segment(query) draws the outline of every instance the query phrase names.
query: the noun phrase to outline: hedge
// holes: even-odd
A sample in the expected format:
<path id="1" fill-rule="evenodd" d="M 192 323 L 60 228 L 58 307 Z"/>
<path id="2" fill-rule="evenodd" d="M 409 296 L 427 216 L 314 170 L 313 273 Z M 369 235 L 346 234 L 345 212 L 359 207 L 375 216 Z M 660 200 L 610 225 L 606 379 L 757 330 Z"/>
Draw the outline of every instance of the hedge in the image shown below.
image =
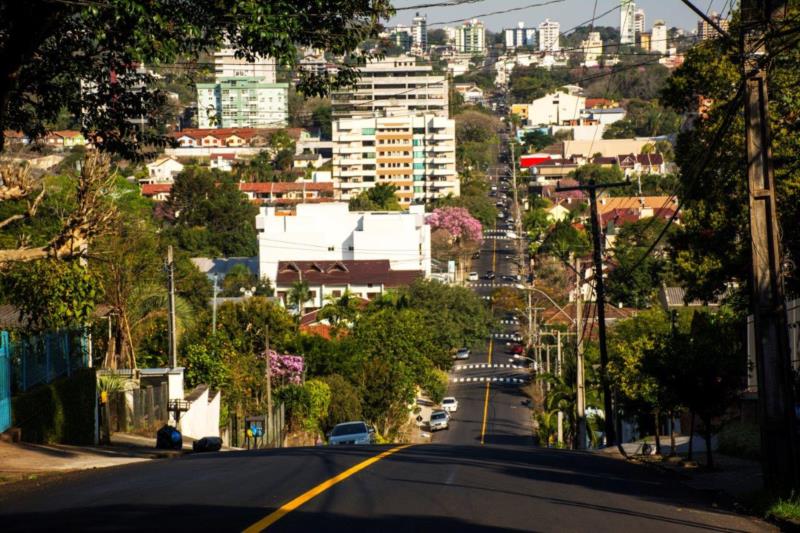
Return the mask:
<path id="1" fill-rule="evenodd" d="M 89 445 L 94 444 L 96 387 L 95 369 L 80 369 L 68 377 L 59 379 L 51 383 L 37 386 L 12 398 L 12 425 L 21 428 L 23 441 L 37 443 L 59 443 L 81 445 Z"/>

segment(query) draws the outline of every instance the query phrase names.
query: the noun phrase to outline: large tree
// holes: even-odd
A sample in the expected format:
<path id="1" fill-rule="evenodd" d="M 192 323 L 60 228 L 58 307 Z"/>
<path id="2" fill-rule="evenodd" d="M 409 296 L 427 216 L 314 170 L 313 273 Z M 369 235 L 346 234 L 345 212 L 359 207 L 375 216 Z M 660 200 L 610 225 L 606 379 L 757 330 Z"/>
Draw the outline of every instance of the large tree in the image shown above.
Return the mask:
<path id="1" fill-rule="evenodd" d="M 152 117 L 165 100 L 161 91 L 144 88 L 153 78 L 141 65 L 175 64 L 186 68 L 195 65 L 200 54 L 221 47 L 226 40 L 244 58 L 267 54 L 288 67 L 297 67 L 299 46 L 317 47 L 337 56 L 350 54 L 366 38 L 378 36 L 381 20 L 394 13 L 389 0 L 336 0 L 328 3 L 314 0 L 233 0 L 225 2 L 210 0 L 185 1 L 109 0 L 98 2 L 33 0 L 0 3 L 0 150 L 3 145 L 3 130 L 18 129 L 40 136 L 65 108 L 81 118 L 82 129 L 100 146 L 130 154 L 139 153 L 149 142 L 159 142 L 164 138 L 141 130 L 129 117 Z M 300 91 L 308 95 L 322 95 L 333 87 L 356 80 L 355 61 L 341 65 L 337 75 L 301 72 Z"/>

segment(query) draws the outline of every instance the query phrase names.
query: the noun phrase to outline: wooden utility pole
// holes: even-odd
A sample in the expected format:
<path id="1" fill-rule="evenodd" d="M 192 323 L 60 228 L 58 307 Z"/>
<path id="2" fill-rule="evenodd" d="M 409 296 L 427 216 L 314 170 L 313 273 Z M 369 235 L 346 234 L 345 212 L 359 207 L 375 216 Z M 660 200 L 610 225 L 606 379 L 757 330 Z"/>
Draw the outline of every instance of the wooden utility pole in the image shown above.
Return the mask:
<path id="1" fill-rule="evenodd" d="M 586 444 L 585 392 L 584 362 L 583 343 L 583 325 L 582 312 L 583 300 L 581 287 L 582 281 L 580 273 L 581 271 L 581 263 L 576 254 L 575 259 L 576 285 L 576 319 L 575 323 L 576 327 L 576 371 L 577 375 L 576 394 L 576 416 L 577 420 L 576 437 L 576 445 L 577 449 L 584 449 Z"/>
<path id="2" fill-rule="evenodd" d="M 765 35 L 770 21 L 775 19 L 776 11 L 785 5 L 786 1 L 768 0 L 742 0 L 742 40 L 745 83 L 746 156 L 748 179 L 752 259 L 752 295 L 751 306 L 754 317 L 755 342 L 761 434 L 761 454 L 765 484 L 769 488 L 786 493 L 799 485 L 795 407 L 782 271 L 782 265 L 769 125 Z"/>
<path id="3" fill-rule="evenodd" d="M 616 431 L 614 419 L 611 390 L 607 372 L 608 356 L 606 338 L 605 307 L 605 289 L 602 268 L 602 239 L 600 223 L 597 207 L 597 190 L 608 188 L 627 186 L 629 182 L 621 182 L 605 184 L 598 184 L 592 178 L 588 184 L 565 188 L 557 187 L 556 191 L 563 191 L 580 190 L 589 192 L 591 213 L 591 224 L 593 243 L 594 275 L 600 349 L 601 381 L 603 390 L 604 410 L 604 427 L 607 446 L 616 444 Z"/>
<path id="4" fill-rule="evenodd" d="M 177 368 L 177 332 L 176 321 L 175 298 L 174 264 L 173 249 L 170 244 L 167 251 L 167 260 L 166 265 L 168 277 L 168 318 L 169 340 L 169 360 L 171 368 Z"/>
<path id="5" fill-rule="evenodd" d="M 273 405 L 271 375 L 270 341 L 269 336 L 269 325 L 265 323 L 265 348 L 266 368 L 265 372 L 266 376 L 267 392 L 267 412 L 268 437 L 272 446 L 275 446 L 275 433 L 273 413 Z"/>

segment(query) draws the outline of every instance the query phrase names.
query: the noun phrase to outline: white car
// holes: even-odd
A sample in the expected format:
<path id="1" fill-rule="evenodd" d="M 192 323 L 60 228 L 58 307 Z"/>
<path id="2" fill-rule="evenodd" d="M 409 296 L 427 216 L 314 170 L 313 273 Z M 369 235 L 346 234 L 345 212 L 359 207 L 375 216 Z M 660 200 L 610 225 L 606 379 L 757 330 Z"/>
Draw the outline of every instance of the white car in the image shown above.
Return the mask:
<path id="1" fill-rule="evenodd" d="M 430 416 L 429 423 L 429 428 L 431 432 L 443 429 L 449 429 L 449 416 L 447 412 L 440 410 L 436 411 L 433 411 Z"/>
<path id="2" fill-rule="evenodd" d="M 455 413 L 458 408 L 458 400 L 454 397 L 445 397 L 442 401 L 442 410 L 449 413 Z"/>
<path id="3" fill-rule="evenodd" d="M 468 275 L 468 281 L 478 281 L 479 279 L 479 274 L 476 272 L 470 272 Z"/>

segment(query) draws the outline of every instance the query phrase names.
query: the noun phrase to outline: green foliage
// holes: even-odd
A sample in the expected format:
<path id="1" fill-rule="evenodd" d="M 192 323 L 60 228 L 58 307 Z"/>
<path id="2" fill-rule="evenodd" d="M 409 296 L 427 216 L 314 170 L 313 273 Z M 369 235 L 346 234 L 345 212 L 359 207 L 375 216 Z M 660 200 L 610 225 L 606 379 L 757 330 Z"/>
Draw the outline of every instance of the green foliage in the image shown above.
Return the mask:
<path id="1" fill-rule="evenodd" d="M 617 100 L 626 99 L 652 100 L 658 97 L 670 73 L 668 69 L 656 62 L 658 57 L 646 57 L 630 56 L 621 56 L 621 62 L 609 68 L 599 70 L 606 75 L 596 77 L 596 79 L 585 86 L 585 96 L 590 97 L 603 97 Z"/>
<path id="2" fill-rule="evenodd" d="M 261 279 L 244 264 L 236 264 L 228 271 L 223 280 L 221 286 L 222 290 L 221 295 L 225 297 L 240 297 L 242 288 L 248 289 L 256 287 L 255 295 L 262 296 L 273 296 L 274 290 L 269 279 Z"/>
<path id="3" fill-rule="evenodd" d="M 623 173 L 619 166 L 615 165 L 609 167 L 601 166 L 597 164 L 588 164 L 580 167 L 572 173 L 574 178 L 582 184 L 588 184 L 591 182 L 598 184 L 605 184 L 622 182 L 626 181 Z"/>
<path id="4" fill-rule="evenodd" d="M 554 224 L 551 231 L 544 239 L 537 253 L 553 255 L 564 259 L 568 258 L 570 254 L 574 253 L 580 256 L 588 254 L 591 250 L 590 240 L 586 230 L 577 228 L 568 220 L 563 220 Z"/>
<path id="5" fill-rule="evenodd" d="M 517 66 L 513 71 L 510 81 L 510 90 L 514 103 L 529 103 L 538 98 L 542 97 L 564 85 L 570 84 L 573 80 L 569 70 L 564 68 L 543 69 L 536 66 L 526 67 L 521 67 Z"/>
<path id="6" fill-rule="evenodd" d="M 466 169 L 486 170 L 489 166 L 496 165 L 499 154 L 499 138 L 498 133 L 503 125 L 497 117 L 474 110 L 468 110 L 453 117 L 456 122 L 456 155 L 459 168 Z"/>
<path id="7" fill-rule="evenodd" d="M 487 195 L 489 188 L 488 180 L 482 172 L 466 170 L 460 176 L 461 185 L 460 196 L 456 197 L 450 196 L 437 199 L 430 203 L 428 207 L 432 210 L 439 207 L 462 207 L 468 210 L 473 217 L 480 221 L 484 227 L 490 227 L 496 222 L 497 209 L 491 198 Z"/>
<path id="8" fill-rule="evenodd" d="M 754 423 L 738 422 L 733 422 L 724 426 L 718 435 L 718 449 L 720 453 L 735 457 L 757 461 L 761 459 L 761 438 L 760 429 L 758 425 Z"/>
<path id="9" fill-rule="evenodd" d="M 361 400 L 358 389 L 349 381 L 337 373 L 319 378 L 328 386 L 330 393 L 330 402 L 327 413 L 322 419 L 322 426 L 323 432 L 327 432 L 337 424 L 344 422 L 358 420 L 362 418 Z"/>
<path id="10" fill-rule="evenodd" d="M 395 194 L 397 187 L 393 185 L 380 183 L 367 190 L 363 191 L 357 196 L 351 199 L 349 203 L 349 209 L 352 211 L 373 211 L 377 210 L 390 211 L 396 211 L 402 209 Z"/>
<path id="11" fill-rule="evenodd" d="M 634 99 L 626 104 L 627 114 L 625 118 L 610 125 L 604 133 L 602 138 L 609 139 L 616 139 L 631 138 L 639 136 L 648 137 L 674 134 L 679 131 L 682 120 L 679 114 L 671 109 L 661 107 L 656 100 L 647 101 Z"/>
<path id="12" fill-rule="evenodd" d="M 2 278 L 2 287 L 8 301 L 19 309 L 21 316 L 26 322 L 27 328 L 33 331 L 56 330 L 88 324 L 101 293 L 97 282 L 87 267 L 77 260 L 69 261 L 48 259 L 22 263 L 12 263 L 4 270 Z"/>
<path id="13" fill-rule="evenodd" d="M 26 442 L 43 443 L 59 443 L 79 445 L 91 445 L 94 441 L 94 415 L 96 404 L 96 384 L 94 369 L 80 369 L 69 377 L 59 379 L 48 384 L 40 385 L 28 391 L 15 395 L 12 400 L 12 425 L 22 429 L 22 437 Z"/>
<path id="14" fill-rule="evenodd" d="M 331 389 L 325 381 L 313 379 L 308 381 L 301 385 L 289 385 L 280 389 L 276 394 L 277 398 L 284 403 L 290 428 L 295 430 L 300 429 L 311 432 L 322 432 L 324 420 L 327 418 L 329 407 L 331 403 Z"/>
<path id="15" fill-rule="evenodd" d="M 535 153 L 552 144 L 557 140 L 552 136 L 538 129 L 536 129 L 525 133 L 522 138 L 522 142 L 527 153 Z"/>

